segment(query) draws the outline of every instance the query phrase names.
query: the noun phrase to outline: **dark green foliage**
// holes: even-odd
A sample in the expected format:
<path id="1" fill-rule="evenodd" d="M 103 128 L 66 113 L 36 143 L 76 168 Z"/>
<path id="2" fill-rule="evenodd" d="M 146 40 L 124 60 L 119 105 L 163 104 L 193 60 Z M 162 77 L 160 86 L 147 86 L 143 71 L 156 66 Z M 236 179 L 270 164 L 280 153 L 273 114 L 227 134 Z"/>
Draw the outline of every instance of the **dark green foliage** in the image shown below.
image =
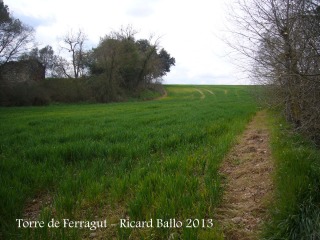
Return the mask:
<path id="1" fill-rule="evenodd" d="M 48 45 L 40 49 L 36 48 L 34 48 L 28 53 L 23 54 L 18 58 L 21 60 L 31 59 L 35 59 L 39 61 L 45 68 L 47 78 L 48 77 L 54 75 L 54 73 L 53 73 L 56 62 L 57 57 L 54 53 L 54 51 L 50 45 Z"/>
<path id="2" fill-rule="evenodd" d="M 162 67 L 161 66 L 162 72 L 161 74 L 165 75 L 166 72 L 170 72 L 170 67 L 173 65 L 175 65 L 175 59 L 171 57 L 169 53 L 165 52 L 167 51 L 163 49 L 161 49 L 160 53 L 159 51 L 159 56 Z"/>
<path id="3" fill-rule="evenodd" d="M 1 1 L 0 4 L 0 22 L 1 24 L 7 22 L 11 21 L 10 20 L 10 16 L 8 8 L 8 6 L 4 5 L 3 1 Z"/>
<path id="4" fill-rule="evenodd" d="M 158 53 L 158 46 L 145 39 L 135 40 L 134 35 L 136 33 L 128 32 L 128 28 L 126 31 L 114 32 L 102 38 L 99 44 L 91 53 L 89 65 L 91 74 L 99 76 L 101 82 L 102 92 L 97 93 L 101 95 L 101 99 L 108 99 L 110 95 L 117 95 L 117 92 L 125 90 L 135 91 L 141 89 L 145 89 L 154 83 L 161 81 L 161 77 L 165 76 L 166 74 L 175 63 L 175 59 L 173 58 L 163 49 Z"/>
<path id="5" fill-rule="evenodd" d="M 48 104 L 50 102 L 50 98 L 46 89 L 42 86 L 37 84 L 23 83 L 18 83 L 14 86 L 2 86 L 0 89 L 0 105 L 5 106 L 27 106 L 31 105 L 35 106 L 39 106 Z"/>
<path id="6" fill-rule="evenodd" d="M 152 84 L 146 88 L 130 90 L 120 88 L 114 89 L 110 86 L 106 85 L 103 75 L 86 78 L 73 79 L 71 78 L 48 78 L 39 83 L 34 82 L 32 83 L 18 83 L 12 86 L 2 86 L 0 89 L 0 106 L 35 106 L 46 105 L 56 103 L 76 103 L 83 102 L 92 103 L 121 102 L 131 100 L 149 100 L 161 96 L 164 92 L 162 85 L 158 84 Z"/>

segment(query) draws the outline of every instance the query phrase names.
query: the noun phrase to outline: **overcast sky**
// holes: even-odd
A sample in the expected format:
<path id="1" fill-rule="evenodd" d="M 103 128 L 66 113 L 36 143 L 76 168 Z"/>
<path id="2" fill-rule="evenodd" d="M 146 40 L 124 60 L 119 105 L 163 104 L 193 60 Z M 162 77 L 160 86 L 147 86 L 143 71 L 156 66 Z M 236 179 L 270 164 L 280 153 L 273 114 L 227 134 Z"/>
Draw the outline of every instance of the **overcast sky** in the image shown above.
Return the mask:
<path id="1" fill-rule="evenodd" d="M 164 79 L 164 83 L 171 84 L 249 84 L 248 80 L 240 76 L 239 72 L 226 55 L 231 51 L 220 38 L 223 34 L 226 18 L 226 1 L 216 0 L 101 0 L 3 0 L 15 17 L 32 26 L 36 31 L 36 39 L 40 46 L 51 45 L 57 50 L 58 39 L 71 29 L 76 30 L 80 28 L 86 33 L 89 39 L 88 48 L 95 47 L 98 43 L 100 38 L 114 30 L 119 30 L 121 26 L 132 25 L 139 33 L 136 38 L 149 38 L 150 35 L 161 36 L 160 45 L 168 51 L 176 60 L 176 64 Z"/>

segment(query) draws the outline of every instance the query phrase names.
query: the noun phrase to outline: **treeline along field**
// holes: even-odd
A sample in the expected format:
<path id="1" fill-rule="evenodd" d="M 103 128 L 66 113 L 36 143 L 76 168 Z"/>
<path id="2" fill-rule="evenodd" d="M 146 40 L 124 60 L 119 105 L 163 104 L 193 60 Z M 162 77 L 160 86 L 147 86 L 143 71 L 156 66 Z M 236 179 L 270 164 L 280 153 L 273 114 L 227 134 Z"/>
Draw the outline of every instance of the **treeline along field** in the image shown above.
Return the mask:
<path id="1" fill-rule="evenodd" d="M 5 239 L 72 239 L 89 238 L 92 233 L 89 229 L 57 228 L 18 229 L 16 219 L 22 218 L 27 204 L 34 199 L 39 203 L 42 198 L 51 199 L 48 204 L 44 204 L 39 218 L 47 222 L 52 219 L 93 220 L 107 220 L 108 227 L 93 232 L 98 237 L 124 239 L 166 239 L 180 236 L 181 239 L 219 239 L 221 233 L 214 221 L 213 227 L 173 228 L 120 228 L 118 223 L 124 218 L 132 220 L 168 219 L 173 218 L 182 221 L 189 219 L 214 219 L 215 208 L 219 202 L 222 193 L 218 171 L 220 162 L 256 111 L 256 106 L 248 92 L 249 86 L 166 86 L 167 97 L 155 101 L 90 105 L 61 105 L 41 107 L 0 108 L 0 215 L 1 237 Z"/>

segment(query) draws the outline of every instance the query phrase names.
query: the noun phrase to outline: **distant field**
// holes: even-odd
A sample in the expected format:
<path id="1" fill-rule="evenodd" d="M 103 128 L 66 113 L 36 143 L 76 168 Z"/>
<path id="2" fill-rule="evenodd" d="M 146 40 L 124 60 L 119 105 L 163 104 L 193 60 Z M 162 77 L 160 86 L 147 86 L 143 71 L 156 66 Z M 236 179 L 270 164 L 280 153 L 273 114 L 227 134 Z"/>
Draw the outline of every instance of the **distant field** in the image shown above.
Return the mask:
<path id="1" fill-rule="evenodd" d="M 109 104 L 81 105 L 59 105 L 43 107 L 0 108 L 0 225 L 3 239 L 76 239 L 98 237 L 105 239 L 151 239 L 212 239 L 219 239 L 221 232 L 215 222 L 215 208 L 219 202 L 222 193 L 219 176 L 217 172 L 222 159 L 234 142 L 236 136 L 240 133 L 256 111 L 256 106 L 249 93 L 247 86 L 166 86 L 167 97 L 152 101 Z M 43 201 L 48 203 L 43 204 L 40 219 L 47 223 L 53 218 L 59 221 L 66 218 L 73 220 L 107 220 L 108 227 L 92 231 L 87 228 L 56 228 L 18 229 L 16 219 L 23 218 L 26 207 Z M 120 228 L 119 221 L 126 218 L 137 221 L 164 220 L 175 219 L 183 222 L 184 227 L 180 228 L 165 227 L 141 228 Z M 194 226 L 188 228 L 187 218 Z M 200 222 L 197 227 L 197 218 Z"/>

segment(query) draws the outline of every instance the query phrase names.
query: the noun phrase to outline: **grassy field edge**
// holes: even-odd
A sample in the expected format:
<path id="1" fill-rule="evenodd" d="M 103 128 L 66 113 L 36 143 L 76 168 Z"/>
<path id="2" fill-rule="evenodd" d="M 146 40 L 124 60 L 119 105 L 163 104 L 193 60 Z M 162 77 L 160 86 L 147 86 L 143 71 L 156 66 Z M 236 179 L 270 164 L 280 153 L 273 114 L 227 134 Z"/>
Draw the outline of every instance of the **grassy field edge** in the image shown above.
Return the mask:
<path id="1" fill-rule="evenodd" d="M 274 178 L 275 190 L 273 203 L 270 207 L 270 220 L 265 229 L 263 239 L 274 240 L 284 239 L 301 240 L 320 239 L 320 151 L 309 141 L 302 136 L 293 132 L 291 127 L 286 123 L 284 119 L 280 118 L 273 112 L 269 112 L 269 118 L 272 135 L 272 150 L 275 161 L 275 169 Z"/>

